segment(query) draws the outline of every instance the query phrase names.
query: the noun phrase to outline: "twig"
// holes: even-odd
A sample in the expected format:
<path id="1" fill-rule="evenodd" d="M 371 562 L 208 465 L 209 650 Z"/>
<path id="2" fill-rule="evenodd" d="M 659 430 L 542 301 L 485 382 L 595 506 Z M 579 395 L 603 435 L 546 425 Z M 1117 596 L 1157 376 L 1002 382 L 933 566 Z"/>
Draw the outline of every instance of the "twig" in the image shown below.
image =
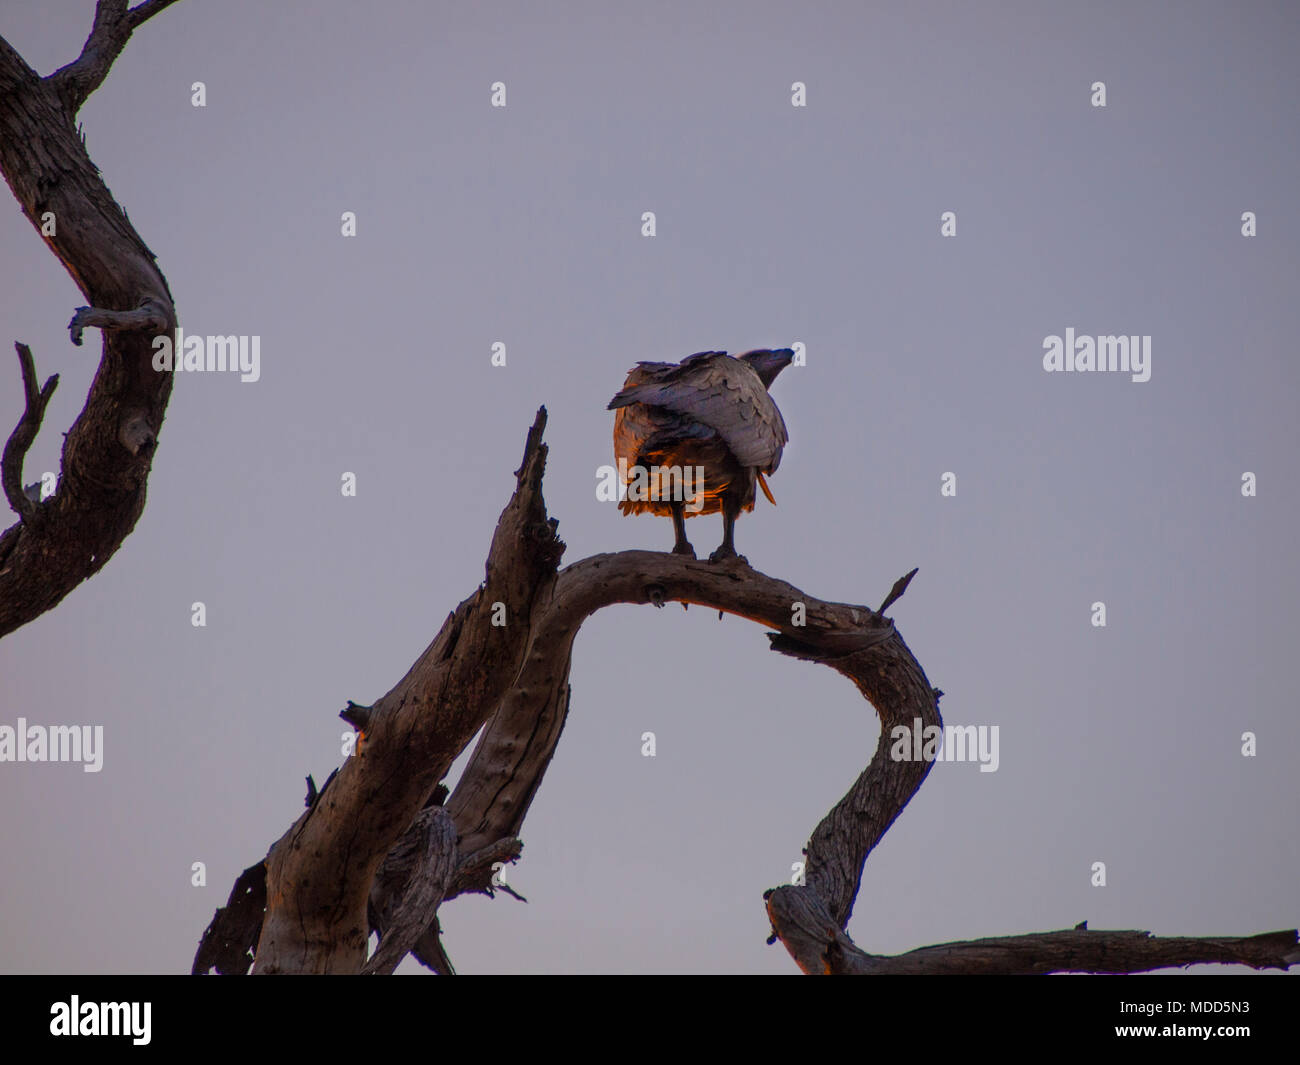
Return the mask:
<path id="1" fill-rule="evenodd" d="M 890 592 L 876 612 L 882 615 L 886 609 L 896 601 L 901 598 L 913 578 L 918 571 L 918 566 L 896 581 Z"/>
<path id="2" fill-rule="evenodd" d="M 27 345 L 16 342 L 15 346 L 19 358 L 25 398 L 25 410 L 4 448 L 2 466 L 3 491 L 12 508 L 17 512 L 26 524 L 37 514 L 38 506 L 23 490 L 22 471 L 25 457 L 40 428 L 47 405 L 58 383 L 58 374 L 52 375 L 38 391 L 34 359 Z"/>
<path id="3" fill-rule="evenodd" d="M 85 306 L 77 308 L 69 324 L 70 338 L 74 345 L 81 346 L 83 330 L 89 326 L 107 331 L 151 331 L 162 332 L 168 329 L 169 322 L 166 310 L 159 301 L 147 296 L 136 309 L 129 311 L 116 311 Z"/>
<path id="4" fill-rule="evenodd" d="M 353 726 L 356 731 L 363 732 L 369 727 L 370 717 L 372 707 L 359 705 L 349 700 L 347 706 L 339 713 L 339 717 L 349 724 Z"/>

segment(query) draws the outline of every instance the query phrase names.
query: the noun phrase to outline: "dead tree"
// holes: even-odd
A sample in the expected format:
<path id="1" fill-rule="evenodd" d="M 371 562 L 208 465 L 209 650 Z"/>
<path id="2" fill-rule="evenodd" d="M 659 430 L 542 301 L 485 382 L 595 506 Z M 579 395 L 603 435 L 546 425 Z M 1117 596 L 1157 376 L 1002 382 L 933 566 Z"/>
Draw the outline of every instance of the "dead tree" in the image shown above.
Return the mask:
<path id="1" fill-rule="evenodd" d="M 40 76 L 0 37 L 0 168 L 22 209 L 86 297 L 89 306 L 78 308 L 69 325 L 72 342 L 78 345 L 87 326 L 104 331 L 100 365 L 83 410 L 66 435 L 57 492 L 42 501 L 24 492 L 22 466 L 58 380 L 55 374 L 39 389 L 34 359 L 25 344 L 17 344 L 26 408 L 2 453 L 3 491 L 20 520 L 0 535 L 0 638 L 51 609 L 81 582 L 100 570 L 133 529 L 143 510 L 148 476 L 172 385 L 172 375 L 152 369 L 153 336 L 175 333 L 176 317 L 170 291 L 149 250 L 114 199 L 88 155 L 75 118 L 88 96 L 100 85 L 136 27 L 175 0 L 150 0 L 128 10 L 126 0 L 99 0 L 91 32 L 78 58 L 45 78 Z"/>
<path id="2" fill-rule="evenodd" d="M 892 958 L 865 954 L 845 934 L 866 858 L 925 779 L 929 763 L 891 761 L 887 737 L 893 723 L 941 725 L 938 696 L 884 611 L 903 593 L 912 574 L 900 579 L 879 609 L 820 601 L 735 559 L 716 566 L 643 550 L 597 555 L 560 570 L 563 545 L 542 500 L 544 410 L 529 432 L 515 491 L 496 528 L 482 585 L 456 609 L 407 675 L 371 708 L 349 704 L 342 714 L 361 734 L 356 753 L 318 792 L 309 780 L 308 808 L 262 860 L 246 868 L 202 939 L 194 972 L 332 972 L 390 973 L 408 952 L 439 973 L 452 971 L 440 940 L 439 907 L 461 893 L 494 891 L 493 867 L 519 858 L 522 823 L 556 749 L 569 707 L 571 646 L 584 619 L 609 603 L 696 603 L 767 624 L 773 651 L 829 666 L 851 679 L 880 715 L 883 737 L 872 760 L 807 843 L 806 882 L 770 889 L 764 897 L 773 932 L 805 972 L 1127 972 L 1207 961 L 1284 968 L 1298 960 L 1295 930 L 1244 938 L 1155 939 L 1141 932 L 1066 931 L 937 945 Z M 148 249 L 102 181 L 76 128 L 76 116 L 139 25 L 175 0 L 99 0 L 91 32 L 77 60 L 43 78 L 0 38 L 0 167 L 23 210 L 88 299 L 69 324 L 74 344 L 88 326 L 103 330 L 101 361 L 83 411 L 67 434 L 58 491 L 42 503 L 23 490 L 23 464 L 58 379 L 39 385 L 32 352 L 17 344 L 26 407 L 0 459 L 2 490 L 21 520 L 0 536 L 0 637 L 49 610 L 108 561 L 141 516 L 150 467 L 172 385 L 171 373 L 152 369 L 153 337 L 175 333 L 176 313 L 168 286 Z M 454 760 L 486 723 L 472 759 L 452 794 L 440 783 Z M 793 604 L 804 604 L 804 624 L 792 623 Z M 376 954 L 367 957 L 370 932 L 381 935 Z"/>
<path id="3" fill-rule="evenodd" d="M 828 666 L 845 675 L 874 707 L 881 721 L 881 739 L 870 763 L 813 832 L 807 846 L 805 883 L 772 888 L 764 895 L 772 930 L 805 973 L 974 973 L 1129 972 L 1207 962 L 1285 968 L 1300 958 L 1294 929 L 1245 938 L 1153 938 L 1146 932 L 1071 930 L 934 945 L 891 958 L 865 953 L 845 934 L 866 858 L 926 778 L 930 762 L 892 760 L 890 730 L 895 724 L 940 726 L 939 697 L 885 612 L 903 593 L 916 570 L 897 581 L 879 609 L 818 600 L 735 559 L 716 565 L 666 553 L 635 551 L 596 555 L 559 570 L 564 546 L 542 500 L 544 408 L 529 432 L 515 490 L 494 531 L 483 584 L 450 614 L 438 635 L 398 684 L 370 708 L 349 704 L 341 715 L 361 732 L 358 750 L 318 793 L 309 782 L 308 808 L 272 847 L 265 860 L 244 870 L 227 907 L 217 911 L 197 951 L 193 972 L 390 973 L 408 952 L 441 974 L 453 971 L 440 942 L 439 906 L 465 892 L 493 893 L 492 864 L 518 858 L 523 820 L 556 750 L 570 705 L 569 667 L 574 640 L 584 620 L 610 603 L 699 604 L 768 625 L 772 651 Z M 452 793 L 440 784 L 455 759 L 485 724 L 477 749 Z M 380 935 L 377 952 L 367 959 L 370 932 Z"/>

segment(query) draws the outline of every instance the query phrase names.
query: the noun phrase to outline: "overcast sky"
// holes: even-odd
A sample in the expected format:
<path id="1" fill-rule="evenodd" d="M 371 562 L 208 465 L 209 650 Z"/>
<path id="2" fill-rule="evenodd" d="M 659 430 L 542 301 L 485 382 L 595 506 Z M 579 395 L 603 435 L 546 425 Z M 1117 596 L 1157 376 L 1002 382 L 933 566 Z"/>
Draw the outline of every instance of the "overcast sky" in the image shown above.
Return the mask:
<path id="1" fill-rule="evenodd" d="M 825 599 L 874 604 L 914 565 L 920 573 L 890 614 L 942 698 L 946 722 L 999 727 L 999 768 L 939 763 L 867 864 L 849 933 L 868 952 L 893 953 L 936 942 L 1073 927 L 1145 929 L 1161 935 L 1243 935 L 1297 926 L 1297 526 L 1300 15 L 1293 3 L 374 4 L 185 0 L 143 25 L 80 116 L 91 156 L 167 276 L 186 333 L 260 336 L 260 376 L 180 374 L 166 415 L 142 521 L 102 572 L 0 644 L 0 722 L 102 725 L 104 767 L 0 762 L 0 970 L 7 972 L 186 972 L 213 909 L 301 811 L 308 772 L 320 783 L 342 760 L 340 708 L 387 692 L 476 585 L 536 408 L 548 407 L 546 499 L 572 562 L 599 551 L 672 546 L 672 523 L 597 501 L 597 468 L 613 461 L 609 401 L 634 361 L 802 343 L 807 357 L 772 386 L 792 438 L 766 501 L 737 523 L 737 545 L 755 567 Z M 879 730 L 873 710 L 838 673 L 770 653 L 761 626 L 707 611 L 621 606 L 601 612 L 576 640 L 571 715 L 508 878 L 528 900 L 461 898 L 442 911 L 447 953 L 462 972 L 794 972 L 784 948 L 769 945 L 762 891 L 786 881 L 810 832 L 870 759 Z M 84 299 L 5 190 L 0 219 L 0 435 L 22 411 L 15 340 L 61 381 L 24 471 L 57 470 L 62 436 L 85 402 L 101 340 L 72 347 L 65 324 Z M 0 31 L 42 75 L 76 57 L 95 5 L 5 0 Z M 1044 371 L 1044 340 L 1074 334 L 1150 337 L 1150 375 Z M 687 524 L 702 556 L 722 539 L 717 515 Z"/>

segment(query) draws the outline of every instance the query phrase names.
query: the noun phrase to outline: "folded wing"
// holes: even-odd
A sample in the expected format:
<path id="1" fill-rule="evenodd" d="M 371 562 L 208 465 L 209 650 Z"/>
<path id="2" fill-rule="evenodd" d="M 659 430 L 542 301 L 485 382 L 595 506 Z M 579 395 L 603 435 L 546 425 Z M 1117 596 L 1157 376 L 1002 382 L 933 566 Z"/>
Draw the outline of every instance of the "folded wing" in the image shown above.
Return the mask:
<path id="1" fill-rule="evenodd" d="M 752 467 L 769 474 L 777 470 L 788 435 L 783 418 L 758 374 L 747 364 L 720 352 L 701 352 L 676 364 L 639 362 L 629 375 L 627 385 L 609 403 L 608 410 L 639 403 L 659 407 L 701 423 L 718 433 L 741 466 Z"/>

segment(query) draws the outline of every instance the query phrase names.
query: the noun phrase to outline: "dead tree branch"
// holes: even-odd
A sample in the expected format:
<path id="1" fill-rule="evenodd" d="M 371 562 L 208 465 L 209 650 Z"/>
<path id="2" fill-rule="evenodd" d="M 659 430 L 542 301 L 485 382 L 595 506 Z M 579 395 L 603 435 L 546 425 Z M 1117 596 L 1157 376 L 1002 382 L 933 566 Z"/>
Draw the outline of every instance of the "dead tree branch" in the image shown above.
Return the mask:
<path id="1" fill-rule="evenodd" d="M 1054 973 L 1124 974 L 1207 963 L 1247 965 L 1257 969 L 1273 968 L 1284 969 L 1300 960 L 1295 929 L 1245 937 L 1154 937 L 1147 931 L 1069 930 L 939 944 L 894 956 L 871 956 L 855 949 L 828 951 L 823 958 L 824 972 L 869 975 L 1038 975 Z"/>
<path id="2" fill-rule="evenodd" d="M 167 332 L 169 307 L 160 304 L 154 297 L 145 296 L 138 308 L 127 311 L 114 311 L 91 307 L 78 307 L 69 325 L 70 339 L 74 345 L 81 346 L 84 328 L 93 327 L 106 331 L 147 331 L 151 336 Z"/>
<path id="3" fill-rule="evenodd" d="M 381 934 L 380 946 L 361 970 L 364 975 L 389 975 L 418 941 L 432 922 L 427 915 L 435 914 L 456 871 L 458 858 L 455 825 L 444 806 L 431 806 L 424 809 L 382 863 L 371 892 L 374 913 L 370 922 Z"/>
<path id="4" fill-rule="evenodd" d="M 265 862 L 259 861 L 242 872 L 232 889 L 225 907 L 218 909 L 201 939 L 191 971 L 193 975 L 200 975 L 214 969 L 220 975 L 245 975 L 253 962 L 253 954 L 261 928 L 266 904 Z"/>
<path id="5" fill-rule="evenodd" d="M 25 401 L 24 413 L 6 443 L 0 467 L 5 497 L 24 523 L 32 522 L 39 506 L 24 493 L 22 471 L 26 454 L 39 431 L 47 405 L 58 383 L 58 374 L 49 377 L 44 386 L 38 389 L 34 360 L 27 344 L 15 343 L 20 363 Z"/>
<path id="6" fill-rule="evenodd" d="M 512 685 L 524 660 L 534 599 L 543 597 L 553 582 L 563 545 L 556 535 L 556 522 L 547 519 L 540 488 L 547 449 L 541 442 L 546 412 L 542 409 L 529 433 L 514 495 L 503 512 L 490 547 L 484 584 L 458 607 L 408 674 L 371 708 L 365 742 L 320 797 L 273 848 L 267 859 L 269 904 L 257 951 L 256 972 L 358 972 L 365 963 L 368 934 L 367 905 L 377 870 L 457 756 Z"/>
<path id="7" fill-rule="evenodd" d="M 50 82 L 70 117 L 75 115 L 88 97 L 102 84 L 113 64 L 121 53 L 135 28 L 177 0 L 149 0 L 128 11 L 127 0 L 99 0 L 91 32 L 78 58 L 50 76 Z"/>
<path id="8" fill-rule="evenodd" d="M 439 905 L 461 892 L 507 890 L 491 873 L 520 853 L 519 831 L 562 735 L 572 693 L 569 678 L 573 641 L 586 618 L 611 603 L 694 603 L 766 624 L 772 651 L 825 665 L 845 675 L 876 710 L 882 725 L 875 756 L 808 839 L 803 881 L 769 890 L 765 895 L 771 927 L 803 971 L 818 973 L 1135 971 L 1208 961 L 1285 967 L 1296 960 L 1294 931 L 1240 939 L 1157 939 L 1145 933 L 1076 930 L 936 945 L 891 958 L 866 954 L 846 934 L 867 857 L 928 775 L 931 762 L 892 759 L 892 727 L 942 727 L 938 695 L 890 619 L 867 607 L 819 600 L 736 559 L 718 565 L 660 552 L 631 551 L 593 556 L 557 571 L 562 545 L 541 498 L 544 409 L 530 430 L 516 488 L 492 539 L 485 584 L 459 607 L 405 678 L 370 709 L 350 704 L 343 714 L 366 729 L 366 741 L 268 857 L 268 908 L 257 950 L 258 972 L 390 972 L 408 951 L 439 973 L 453 971 L 440 942 Z M 484 722 L 483 736 L 445 808 L 435 784 Z M 380 950 L 366 963 L 366 937 L 371 928 L 382 933 Z M 898 600 L 916 570 L 896 581 L 883 606 Z"/>
<path id="9" fill-rule="evenodd" d="M 172 386 L 172 374 L 153 369 L 153 337 L 174 334 L 176 317 L 171 294 L 153 256 L 111 194 L 89 156 L 75 124 L 76 112 L 105 76 L 136 27 L 175 0 L 152 0 L 129 10 L 123 0 L 99 0 L 91 33 L 78 59 L 47 77 L 42 78 L 0 37 L 0 169 L 21 208 L 88 300 L 69 326 L 75 344 L 87 325 L 105 329 L 99 367 L 82 412 L 65 436 L 58 490 L 40 505 L 38 523 L 6 482 L 6 497 L 22 519 L 0 536 L 0 638 L 57 605 L 71 590 L 102 567 L 132 531 L 144 508 L 148 475 Z M 31 403 L 19 430 L 30 423 Z"/>

